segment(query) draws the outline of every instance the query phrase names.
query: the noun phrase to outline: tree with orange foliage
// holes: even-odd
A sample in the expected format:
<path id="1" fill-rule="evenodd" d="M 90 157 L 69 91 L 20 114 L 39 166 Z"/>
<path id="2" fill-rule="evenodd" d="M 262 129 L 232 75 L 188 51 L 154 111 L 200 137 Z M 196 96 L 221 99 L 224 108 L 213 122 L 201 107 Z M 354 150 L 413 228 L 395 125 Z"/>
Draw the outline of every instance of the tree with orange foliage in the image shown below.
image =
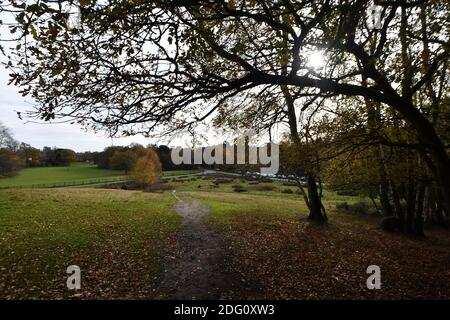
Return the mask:
<path id="1" fill-rule="evenodd" d="M 162 171 L 162 166 L 159 158 L 155 150 L 149 147 L 144 156 L 139 157 L 135 163 L 130 175 L 132 180 L 143 187 L 158 183 L 160 179 Z"/>

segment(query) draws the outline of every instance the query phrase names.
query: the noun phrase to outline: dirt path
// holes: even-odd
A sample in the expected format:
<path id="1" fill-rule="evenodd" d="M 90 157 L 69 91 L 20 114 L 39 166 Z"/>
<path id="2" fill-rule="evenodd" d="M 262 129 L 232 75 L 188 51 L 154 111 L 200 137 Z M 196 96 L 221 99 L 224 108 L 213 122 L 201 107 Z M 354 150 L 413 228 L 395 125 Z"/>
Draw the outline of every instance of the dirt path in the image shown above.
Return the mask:
<path id="1" fill-rule="evenodd" d="M 227 298 L 243 286 L 239 275 L 230 271 L 228 267 L 229 247 L 226 240 L 216 231 L 208 227 L 206 219 L 210 209 L 197 200 L 182 200 L 177 197 L 178 201 L 175 206 L 176 212 L 183 217 L 183 224 L 178 234 L 162 247 L 161 275 L 155 290 L 158 298 L 163 299 L 214 299 Z"/>

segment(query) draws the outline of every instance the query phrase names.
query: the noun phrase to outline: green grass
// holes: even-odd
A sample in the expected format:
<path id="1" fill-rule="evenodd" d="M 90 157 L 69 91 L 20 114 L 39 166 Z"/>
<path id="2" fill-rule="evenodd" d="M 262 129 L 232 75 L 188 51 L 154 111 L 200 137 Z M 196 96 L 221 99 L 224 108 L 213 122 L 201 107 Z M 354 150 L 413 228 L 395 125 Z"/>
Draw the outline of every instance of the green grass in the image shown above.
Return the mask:
<path id="1" fill-rule="evenodd" d="M 69 166 L 55 167 L 48 167 L 26 168 L 20 171 L 18 175 L 11 178 L 4 178 L 0 179 L 0 188 L 25 187 L 55 187 L 75 185 L 81 184 L 100 183 L 113 181 L 126 180 L 127 178 L 123 171 L 104 169 L 100 169 L 95 165 L 84 163 L 73 163 Z M 163 176 L 184 175 L 199 172 L 195 170 L 175 170 L 163 172 Z"/>
<path id="2" fill-rule="evenodd" d="M 125 177 L 124 172 L 115 170 L 103 169 L 97 168 L 97 166 L 85 163 L 73 163 L 69 166 L 55 167 L 48 167 L 26 168 L 20 171 L 17 176 L 10 178 L 4 178 L 0 179 L 0 188 L 5 187 L 20 187 L 37 185 L 44 186 L 77 184 L 101 181 L 112 181 L 126 178 Z"/>
<path id="3" fill-rule="evenodd" d="M 172 210 L 175 200 L 170 191 L 154 193 L 94 188 L 58 188 L 54 189 L 10 189 L 0 190 L 0 298 L 71 298 L 74 293 L 66 289 L 65 282 L 67 278 L 66 269 L 68 265 L 79 265 L 82 271 L 82 283 L 81 298 L 152 298 L 151 288 L 158 273 L 158 243 L 179 227 L 182 219 Z M 280 193 L 287 187 L 278 182 L 258 184 L 274 186 L 273 191 L 257 191 L 254 186 L 240 179 L 214 187 L 211 179 L 192 177 L 182 182 L 169 182 L 176 187 L 178 196 L 198 199 L 211 208 L 210 222 L 226 232 L 232 231 L 241 222 L 258 225 L 262 232 L 276 228 L 287 221 L 298 223 L 306 219 L 308 211 L 300 195 Z M 330 208 L 335 202 L 355 200 L 339 196 L 332 192 L 325 192 L 325 204 Z M 242 193 L 233 192 L 232 186 L 236 184 L 242 185 L 249 191 Z M 180 171 L 171 173 L 180 176 Z M 333 211 L 331 219 L 337 217 Z"/>
<path id="4" fill-rule="evenodd" d="M 211 214 L 210 218 L 213 223 L 223 227 L 229 225 L 232 219 L 239 217 L 252 217 L 260 219 L 269 218 L 273 219 L 294 218 L 306 218 L 308 211 L 304 202 L 298 197 L 295 199 L 284 199 L 281 206 L 279 199 L 275 194 L 271 196 L 251 194 L 234 193 L 222 192 L 224 193 L 206 192 L 200 192 L 186 192 L 186 195 L 197 199 L 209 206 L 211 210 Z"/>
<path id="5" fill-rule="evenodd" d="M 175 199 L 168 193 L 146 193 L 134 191 L 87 189 L 13 189 L 0 191 L 0 298 L 64 298 L 74 293 L 65 288 L 66 268 L 70 265 L 79 265 L 82 271 L 82 286 L 83 297 L 148 297 L 149 293 L 144 290 L 149 289 L 158 271 L 158 258 L 154 246 L 157 241 L 163 238 L 178 227 L 181 219 L 171 210 Z"/>
<path id="6" fill-rule="evenodd" d="M 277 182 L 258 184 L 274 186 L 273 191 L 258 191 L 254 185 L 240 179 L 213 187 L 212 179 L 192 178 L 179 180 L 169 182 L 176 187 L 178 198 L 196 198 L 211 209 L 207 220 L 211 227 L 219 229 L 230 241 L 233 265 L 248 283 L 257 283 L 263 291 L 252 298 L 303 298 L 360 297 L 373 298 L 370 292 L 354 292 L 366 279 L 365 268 L 371 263 L 379 263 L 385 266 L 387 283 L 391 283 L 389 291 L 382 291 L 380 297 L 402 297 L 406 294 L 419 297 L 429 294 L 420 287 L 408 286 L 425 277 L 432 288 L 439 288 L 436 297 L 448 291 L 444 280 L 435 279 L 436 274 L 446 275 L 445 260 L 448 256 L 448 231 L 427 231 L 427 238 L 419 240 L 382 232 L 378 225 L 379 217 L 350 214 L 336 210 L 335 204 L 343 201 L 350 203 L 365 200 L 359 197 L 340 196 L 324 189 L 324 201 L 330 221 L 324 225 L 307 222 L 308 210 L 300 195 L 281 193 L 284 188 L 292 188 Z M 165 251 L 159 251 L 174 240 L 170 235 L 181 227 L 181 217 L 172 210 L 176 198 L 168 191 L 151 193 L 147 192 L 92 188 L 58 188 L 54 189 L 0 189 L 0 299 L 123 298 L 158 298 L 158 292 L 151 291 L 159 273 L 159 258 Z M 82 290 L 75 292 L 66 289 L 66 267 L 77 264 L 82 270 Z M 398 274 L 415 275 L 414 282 L 402 282 Z M 248 192 L 234 193 L 232 185 L 241 184 Z M 330 283 L 329 275 L 339 271 L 339 283 Z M 425 261 L 418 269 L 416 261 Z M 336 265 L 344 265 L 339 270 Z"/>
<path id="7" fill-rule="evenodd" d="M 212 176 L 208 176 L 207 178 L 202 177 L 186 178 L 181 181 L 183 179 L 175 179 L 175 181 L 170 181 L 170 184 L 174 185 L 179 192 L 190 192 L 195 191 L 219 193 L 231 193 L 238 194 L 232 190 L 234 185 L 240 185 L 247 191 L 240 193 L 244 195 L 255 195 L 275 197 L 286 199 L 303 201 L 302 195 L 298 194 L 298 188 L 295 186 L 289 186 L 283 185 L 283 182 L 277 181 L 270 182 L 268 183 L 262 182 L 258 184 L 254 184 L 242 178 L 236 177 L 232 182 L 226 183 L 221 183 L 215 187 L 213 181 L 216 179 Z M 346 202 L 350 204 L 363 201 L 371 204 L 370 200 L 366 197 L 354 196 L 343 196 L 339 195 L 334 191 L 326 189 L 323 190 L 323 201 L 328 205 L 333 207 L 340 202 Z M 259 189 L 264 186 L 273 188 L 273 190 L 265 191 L 260 191 Z M 292 194 L 282 193 L 286 189 L 290 189 L 294 192 Z"/>
<path id="8" fill-rule="evenodd" d="M 232 220 L 241 217 L 250 217 L 256 219 L 262 218 L 266 219 L 288 219 L 306 218 L 308 214 L 308 210 L 301 194 L 297 193 L 299 189 L 295 186 L 286 186 L 281 181 L 261 182 L 258 184 L 254 184 L 242 178 L 238 177 L 234 178 L 232 182 L 225 183 L 221 183 L 215 186 L 213 182 L 216 178 L 212 176 L 205 177 L 197 177 L 181 179 L 175 179 L 170 182 L 176 189 L 179 195 L 183 195 L 201 200 L 211 208 L 211 221 L 215 224 L 225 227 L 229 226 Z M 366 197 L 338 195 L 335 191 L 329 190 L 325 188 L 323 191 L 323 203 L 326 208 L 328 217 L 333 220 L 337 211 L 336 204 L 345 202 L 352 204 L 359 202 L 365 202 L 372 206 L 371 200 Z M 339 219 L 344 221 L 360 223 L 362 221 L 366 223 L 365 219 L 343 212 L 339 212 Z M 234 185 L 240 185 L 247 191 L 238 193 L 232 190 Z M 269 187 L 273 189 L 268 191 L 260 191 L 260 187 Z M 295 193 L 289 194 L 281 192 L 286 189 L 290 189 Z"/>

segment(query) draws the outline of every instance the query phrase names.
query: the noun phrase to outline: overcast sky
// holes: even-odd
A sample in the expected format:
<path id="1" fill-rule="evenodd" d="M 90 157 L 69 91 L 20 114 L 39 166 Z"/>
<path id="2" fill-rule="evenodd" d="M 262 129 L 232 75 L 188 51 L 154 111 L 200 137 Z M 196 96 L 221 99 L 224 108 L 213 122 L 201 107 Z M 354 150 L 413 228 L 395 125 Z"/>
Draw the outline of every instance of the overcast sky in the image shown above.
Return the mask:
<path id="1" fill-rule="evenodd" d="M 51 124 L 47 123 L 41 124 L 27 122 L 27 121 L 18 119 L 16 111 L 23 111 L 32 109 L 32 102 L 21 96 L 18 92 L 18 88 L 12 85 L 7 86 L 8 80 L 8 71 L 1 66 L 0 67 L 0 121 L 5 125 L 10 128 L 13 133 L 16 140 L 28 143 L 35 147 L 40 148 L 45 146 L 67 148 L 77 151 L 98 151 L 114 143 L 114 145 L 127 145 L 134 142 L 140 143 L 146 145 L 151 142 L 155 142 L 140 136 L 130 137 L 111 140 L 108 136 L 100 133 L 86 132 L 78 125 L 62 124 Z"/>
<path id="2" fill-rule="evenodd" d="M 13 133 L 16 140 L 30 144 L 35 147 L 42 148 L 45 146 L 67 148 L 77 151 L 99 151 L 112 144 L 117 145 L 127 145 L 134 142 L 145 145 L 157 142 L 140 136 L 130 137 L 111 140 L 108 136 L 100 133 L 86 132 L 78 125 L 62 124 L 51 124 L 47 123 L 41 124 L 27 122 L 27 121 L 18 119 L 16 111 L 23 111 L 32 109 L 33 105 L 32 101 L 21 96 L 18 92 L 18 88 L 12 85 L 7 85 L 9 80 L 8 71 L 0 64 L 0 121 L 5 125 L 10 128 Z M 0 39 L 5 39 L 9 38 L 9 30 L 4 26 L 0 26 Z M 4 22 L 9 22 L 13 21 L 11 17 L 2 12 L 0 18 Z M 5 48 L 11 47 L 13 43 L 3 43 Z M 4 57 L 0 57 L 0 61 L 5 61 Z"/>

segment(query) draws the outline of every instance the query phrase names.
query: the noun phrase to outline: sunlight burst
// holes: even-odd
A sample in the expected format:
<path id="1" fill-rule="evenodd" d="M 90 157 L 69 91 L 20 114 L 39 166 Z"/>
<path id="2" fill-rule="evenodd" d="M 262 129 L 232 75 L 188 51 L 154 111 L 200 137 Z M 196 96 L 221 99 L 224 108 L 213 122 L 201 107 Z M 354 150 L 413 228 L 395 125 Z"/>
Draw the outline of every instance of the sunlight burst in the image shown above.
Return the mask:
<path id="1" fill-rule="evenodd" d="M 325 62 L 324 57 L 322 53 L 318 51 L 314 51 L 308 56 L 307 65 L 309 67 L 313 69 L 320 69 L 324 66 Z"/>

